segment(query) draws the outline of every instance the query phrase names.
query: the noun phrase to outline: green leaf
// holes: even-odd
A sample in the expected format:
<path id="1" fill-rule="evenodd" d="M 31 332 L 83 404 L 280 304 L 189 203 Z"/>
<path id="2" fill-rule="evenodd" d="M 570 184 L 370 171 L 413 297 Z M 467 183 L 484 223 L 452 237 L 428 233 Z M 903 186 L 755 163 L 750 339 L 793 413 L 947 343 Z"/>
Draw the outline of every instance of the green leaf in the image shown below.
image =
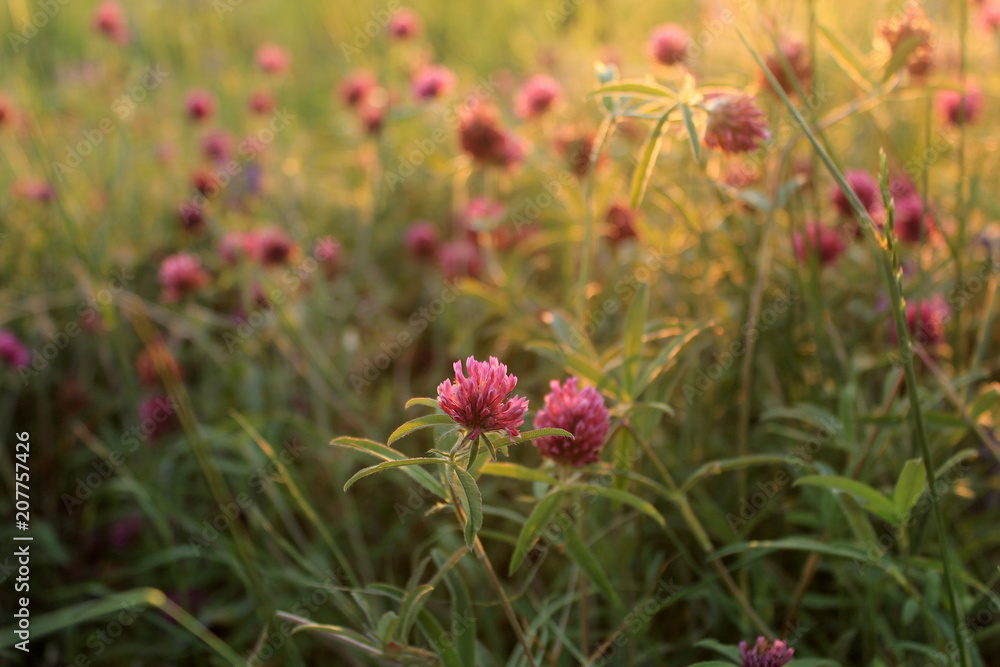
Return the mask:
<path id="1" fill-rule="evenodd" d="M 583 484 L 573 487 L 587 493 L 593 493 L 631 506 L 654 519 L 661 527 L 665 527 L 665 519 L 655 508 L 652 504 L 635 495 L 623 490 L 591 484 Z"/>
<path id="2" fill-rule="evenodd" d="M 394 442 L 417 430 L 435 425 L 454 424 L 454 420 L 450 416 L 438 414 L 422 416 L 408 421 L 397 428 L 390 436 L 387 442 L 390 445 Z"/>
<path id="3" fill-rule="evenodd" d="M 346 482 L 344 486 L 344 491 L 347 491 L 354 483 L 363 478 L 375 474 L 384 470 L 415 465 L 438 464 L 442 464 L 446 462 L 439 458 L 407 458 L 399 460 L 388 461 L 365 468 L 359 471 Z"/>
<path id="4" fill-rule="evenodd" d="M 515 547 L 509 567 L 509 574 L 513 575 L 520 566 L 559 508 L 565 492 L 563 489 L 556 489 L 543 498 L 534 508 L 523 525 Z"/>
<path id="5" fill-rule="evenodd" d="M 412 398 L 407 401 L 405 405 L 406 409 L 418 405 L 437 409 L 439 407 L 439 403 L 437 399 L 420 397 Z"/>
<path id="6" fill-rule="evenodd" d="M 606 95 L 616 93 L 648 98 L 659 99 L 666 98 L 673 99 L 677 99 L 677 94 L 665 87 L 652 83 L 633 82 L 617 83 L 601 87 L 589 94 L 591 96 Z"/>
<path id="7" fill-rule="evenodd" d="M 152 588 L 136 588 L 63 608 L 46 614 L 31 616 L 31 639 L 37 641 L 43 637 L 66 628 L 84 624 L 92 620 L 115 614 L 120 616 L 123 608 L 139 610 L 149 607 L 158 608 L 193 635 L 205 643 L 227 662 L 232 665 L 246 664 L 246 658 L 242 657 L 186 611 L 170 600 L 162 591 Z M 16 624 L 2 628 L 0 636 L 0 650 L 15 645 L 19 638 L 13 633 L 17 628 Z M 138 617 L 142 612 L 136 611 Z"/>
<path id="8" fill-rule="evenodd" d="M 811 538 L 801 537 L 791 537 L 775 540 L 756 540 L 731 544 L 718 550 L 708 557 L 714 559 L 755 549 L 776 550 L 790 550 L 803 551 L 864 562 L 869 560 L 868 556 L 863 549 L 851 545 L 820 542 Z"/>
<path id="9" fill-rule="evenodd" d="M 521 433 L 518 439 L 510 441 L 506 434 L 501 432 L 492 432 L 487 435 L 486 440 L 492 451 L 494 447 L 503 450 L 506 455 L 506 447 L 521 445 L 542 437 L 553 436 L 560 436 L 573 439 L 574 435 L 566 430 L 557 428 L 544 428 L 525 431 Z"/>
<path id="10" fill-rule="evenodd" d="M 852 495 L 846 494 L 838 494 L 837 499 L 852 532 L 860 544 L 869 547 L 877 544 L 877 537 L 868 516 Z"/>
<path id="11" fill-rule="evenodd" d="M 456 474 L 458 484 L 452 484 L 466 515 L 464 533 L 466 544 L 471 548 L 483 523 L 482 500 L 480 491 L 473 477 L 465 470 L 456 466 L 449 466 L 450 470 Z"/>
<path id="12" fill-rule="evenodd" d="M 690 107 L 683 102 L 678 104 L 686 130 L 693 156 L 696 162 L 700 164 L 702 160 L 701 145 L 701 140 L 694 122 L 693 115 Z"/>
<path id="13" fill-rule="evenodd" d="M 909 460 L 905 463 L 894 490 L 893 501 L 898 517 L 906 517 L 910 510 L 920 497 L 926 485 L 926 476 L 921 457 Z"/>
<path id="14" fill-rule="evenodd" d="M 619 611 L 624 607 L 615 589 L 600 563 L 594 555 L 591 549 L 583 540 L 575 528 L 571 524 L 565 531 L 566 538 L 565 545 L 568 553 L 582 570 L 604 593 L 611 601 L 613 606 Z"/>
<path id="15" fill-rule="evenodd" d="M 368 637 L 348 628 L 334 625 L 326 625 L 301 622 L 292 629 L 290 634 L 294 635 L 303 632 L 314 632 L 372 655 L 382 655 L 382 649 L 373 643 Z M 278 614 L 286 621 L 290 615 Z"/>
<path id="16" fill-rule="evenodd" d="M 365 439 L 345 436 L 332 440 L 330 445 L 357 450 L 384 460 L 403 460 L 408 458 L 404 454 L 381 443 Z M 403 468 L 403 472 L 413 479 L 426 489 L 440 498 L 447 498 L 447 493 L 444 487 L 431 475 L 426 470 L 416 467 Z"/>
<path id="17" fill-rule="evenodd" d="M 714 461 L 704 464 L 695 471 L 680 488 L 680 493 L 686 493 L 704 478 L 730 471 L 758 465 L 775 464 L 782 464 L 787 462 L 787 455 L 760 454 Z"/>
<path id="18" fill-rule="evenodd" d="M 851 494 L 869 511 L 890 522 L 895 522 L 898 517 L 893 503 L 885 496 L 866 484 L 850 478 L 838 476 L 813 475 L 800 478 L 795 482 L 795 486 L 814 486 L 826 488 Z"/>
<path id="19" fill-rule="evenodd" d="M 642 351 L 643 336 L 648 306 L 648 283 L 642 283 L 631 304 L 627 315 L 624 336 L 624 359 L 623 363 L 624 383 L 624 390 L 627 397 L 634 398 L 633 393 L 635 382 Z"/>
<path id="20" fill-rule="evenodd" d="M 422 584 L 409 591 L 404 599 L 400 608 L 400 620 L 397 631 L 397 637 L 401 642 L 406 643 L 412 627 L 424 605 L 428 596 L 435 588 L 428 584 Z"/>
<path id="21" fill-rule="evenodd" d="M 633 209 L 638 209 L 642 201 L 650 179 L 658 156 L 662 146 L 662 135 L 664 126 L 668 120 L 673 107 L 661 116 L 650 132 L 642 151 L 642 157 L 637 165 L 633 176 L 630 195 L 630 204 Z"/>
<path id="22" fill-rule="evenodd" d="M 705 639 L 697 642 L 694 646 L 708 649 L 725 656 L 736 663 L 741 663 L 742 659 L 738 648 L 734 646 L 725 645 L 713 639 Z M 720 663 L 728 665 L 730 663 Z M 713 663 L 704 663 L 708 665 Z"/>
<path id="23" fill-rule="evenodd" d="M 692 325 L 682 333 L 671 340 L 670 344 L 660 351 L 649 364 L 645 366 L 636 383 L 635 395 L 640 396 L 654 379 L 660 375 L 670 365 L 680 352 L 681 348 L 702 332 L 715 325 L 714 320 L 708 320 Z"/>
<path id="24" fill-rule="evenodd" d="M 451 596 L 452 604 L 452 635 L 453 641 L 463 665 L 475 665 L 476 628 L 476 619 L 473 610 L 471 597 L 467 587 L 459 575 L 453 571 L 449 571 L 445 576 L 445 582 Z"/>
<path id="25" fill-rule="evenodd" d="M 575 375 L 588 380 L 600 390 L 605 391 L 616 397 L 620 396 L 619 388 L 616 382 L 600 368 L 581 355 L 573 352 L 567 352 L 558 346 L 550 342 L 536 341 L 526 345 L 527 349 L 543 356 L 564 368 L 568 374 Z"/>
<path id="26" fill-rule="evenodd" d="M 554 486 L 558 484 L 557 479 L 540 470 L 529 468 L 515 463 L 499 462 L 488 462 L 482 468 L 482 474 L 511 478 L 526 481 L 547 483 Z"/>
<path id="27" fill-rule="evenodd" d="M 823 25 L 817 25 L 818 30 L 830 48 L 830 53 L 838 63 L 857 83 L 861 84 L 866 93 L 871 90 L 873 83 L 865 71 L 864 56 L 860 53 L 840 34 L 833 29 Z"/>

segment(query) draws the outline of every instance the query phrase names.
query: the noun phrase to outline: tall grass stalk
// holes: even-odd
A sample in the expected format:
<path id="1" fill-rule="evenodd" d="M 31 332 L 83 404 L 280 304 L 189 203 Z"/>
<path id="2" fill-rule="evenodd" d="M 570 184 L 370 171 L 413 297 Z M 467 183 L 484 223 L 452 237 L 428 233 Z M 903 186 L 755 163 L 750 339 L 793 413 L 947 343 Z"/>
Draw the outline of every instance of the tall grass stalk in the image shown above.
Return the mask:
<path id="1" fill-rule="evenodd" d="M 894 236 L 892 202 L 888 192 L 886 159 L 883 152 L 881 170 L 882 188 L 887 210 L 887 232 L 883 235 L 878 229 L 869 214 L 804 119 L 785 94 L 757 51 L 750 44 L 738 28 L 740 38 L 809 140 L 831 175 L 845 194 L 856 216 L 879 248 L 878 255 L 890 293 L 889 300 L 901 352 L 915 438 L 922 457 L 936 526 L 941 547 L 945 587 L 953 629 L 962 667 L 971 667 L 969 652 L 965 637 L 959 600 L 955 594 L 954 575 L 940 499 L 935 487 L 935 474 L 927 440 L 924 420 L 919 400 L 919 389 L 913 362 L 913 344 L 908 331 L 900 281 L 902 276 L 897 242 Z"/>

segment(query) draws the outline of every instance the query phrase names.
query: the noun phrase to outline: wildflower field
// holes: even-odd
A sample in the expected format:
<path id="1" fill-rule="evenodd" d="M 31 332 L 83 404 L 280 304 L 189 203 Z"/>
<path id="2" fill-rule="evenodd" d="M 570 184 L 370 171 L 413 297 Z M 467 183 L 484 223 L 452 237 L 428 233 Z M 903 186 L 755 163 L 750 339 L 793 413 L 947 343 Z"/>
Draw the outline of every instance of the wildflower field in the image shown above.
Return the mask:
<path id="1" fill-rule="evenodd" d="M 0 665 L 301 665 L 891 667 L 1000 665 L 1000 208 L 996 195 L 1000 165 L 1000 0 L 943 2 L 500 0 L 493 2 L 262 0 L 5 0 L 0 11 L 0 592 Z"/>

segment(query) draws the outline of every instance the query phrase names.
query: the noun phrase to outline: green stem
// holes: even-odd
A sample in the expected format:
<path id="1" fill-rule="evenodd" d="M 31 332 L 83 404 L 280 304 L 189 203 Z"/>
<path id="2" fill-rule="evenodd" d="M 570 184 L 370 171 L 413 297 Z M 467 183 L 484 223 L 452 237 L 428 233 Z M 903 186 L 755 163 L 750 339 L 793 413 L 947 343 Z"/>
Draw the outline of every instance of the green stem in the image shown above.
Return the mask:
<path id="1" fill-rule="evenodd" d="M 605 115 L 596 137 L 590 154 L 584 189 L 584 240 L 581 247 L 580 274 L 578 289 L 578 306 L 577 311 L 578 321 L 582 324 L 586 314 L 587 297 L 586 292 L 589 279 L 590 262 L 593 242 L 593 223 L 592 196 L 594 175 L 598 159 L 615 120 L 614 112 Z"/>

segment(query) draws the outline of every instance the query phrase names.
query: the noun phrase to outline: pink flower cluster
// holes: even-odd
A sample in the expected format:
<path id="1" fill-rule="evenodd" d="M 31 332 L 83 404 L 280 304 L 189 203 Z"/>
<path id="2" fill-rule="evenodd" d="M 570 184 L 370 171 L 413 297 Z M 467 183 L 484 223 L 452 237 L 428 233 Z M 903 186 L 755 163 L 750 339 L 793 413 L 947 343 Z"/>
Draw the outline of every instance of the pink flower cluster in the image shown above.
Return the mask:
<path id="1" fill-rule="evenodd" d="M 788 648 L 787 643 L 780 640 L 770 641 L 760 636 L 755 645 L 748 648 L 747 642 L 743 641 L 739 646 L 742 658 L 742 667 L 781 667 L 791 661 L 794 655 L 794 649 Z"/>
<path id="2" fill-rule="evenodd" d="M 30 351 L 13 332 L 7 329 L 0 329 L 0 359 L 10 368 L 17 370 L 28 367 L 31 362 L 32 356 Z"/>
<path id="3" fill-rule="evenodd" d="M 528 408 L 528 400 L 518 396 L 509 397 L 517 383 L 517 376 L 507 373 L 507 367 L 492 356 L 488 362 L 480 362 L 470 355 L 465 362 L 468 377 L 464 376 L 461 361 L 454 362 L 455 382 L 446 380 L 438 386 L 438 402 L 442 410 L 464 428 L 471 439 L 492 431 L 505 431 L 511 439 L 519 437 L 518 427 L 522 425 Z M 535 428 L 559 428 L 572 433 L 574 437 L 550 436 L 537 439 L 535 443 L 540 454 L 561 464 L 578 467 L 598 462 L 609 427 L 610 415 L 600 394 L 592 387 L 580 388 L 578 378 L 572 376 L 562 385 L 556 379 L 550 382 L 551 391 L 544 397 L 544 407 L 536 414 Z"/>
<path id="4" fill-rule="evenodd" d="M 535 428 L 560 428 L 575 434 L 573 439 L 562 436 L 547 436 L 534 441 L 541 455 L 563 464 L 577 467 L 598 462 L 610 424 L 609 413 L 599 392 L 593 387 L 579 388 L 579 379 L 571 376 L 562 386 L 556 379 L 550 382 L 551 392 L 544 397 L 544 408 L 538 411 L 535 420 Z"/>
<path id="5" fill-rule="evenodd" d="M 500 363 L 496 357 L 490 357 L 488 362 L 478 362 L 472 355 L 466 359 L 467 378 L 463 373 L 461 360 L 453 364 L 456 375 L 456 381 L 446 380 L 438 386 L 438 401 L 442 410 L 469 431 L 469 436 L 473 438 L 490 431 L 505 431 L 511 439 L 519 437 L 518 427 L 523 424 L 523 417 L 528 408 L 528 400 L 519 396 L 507 397 L 517 384 L 517 377 L 507 372 L 507 366 Z"/>

